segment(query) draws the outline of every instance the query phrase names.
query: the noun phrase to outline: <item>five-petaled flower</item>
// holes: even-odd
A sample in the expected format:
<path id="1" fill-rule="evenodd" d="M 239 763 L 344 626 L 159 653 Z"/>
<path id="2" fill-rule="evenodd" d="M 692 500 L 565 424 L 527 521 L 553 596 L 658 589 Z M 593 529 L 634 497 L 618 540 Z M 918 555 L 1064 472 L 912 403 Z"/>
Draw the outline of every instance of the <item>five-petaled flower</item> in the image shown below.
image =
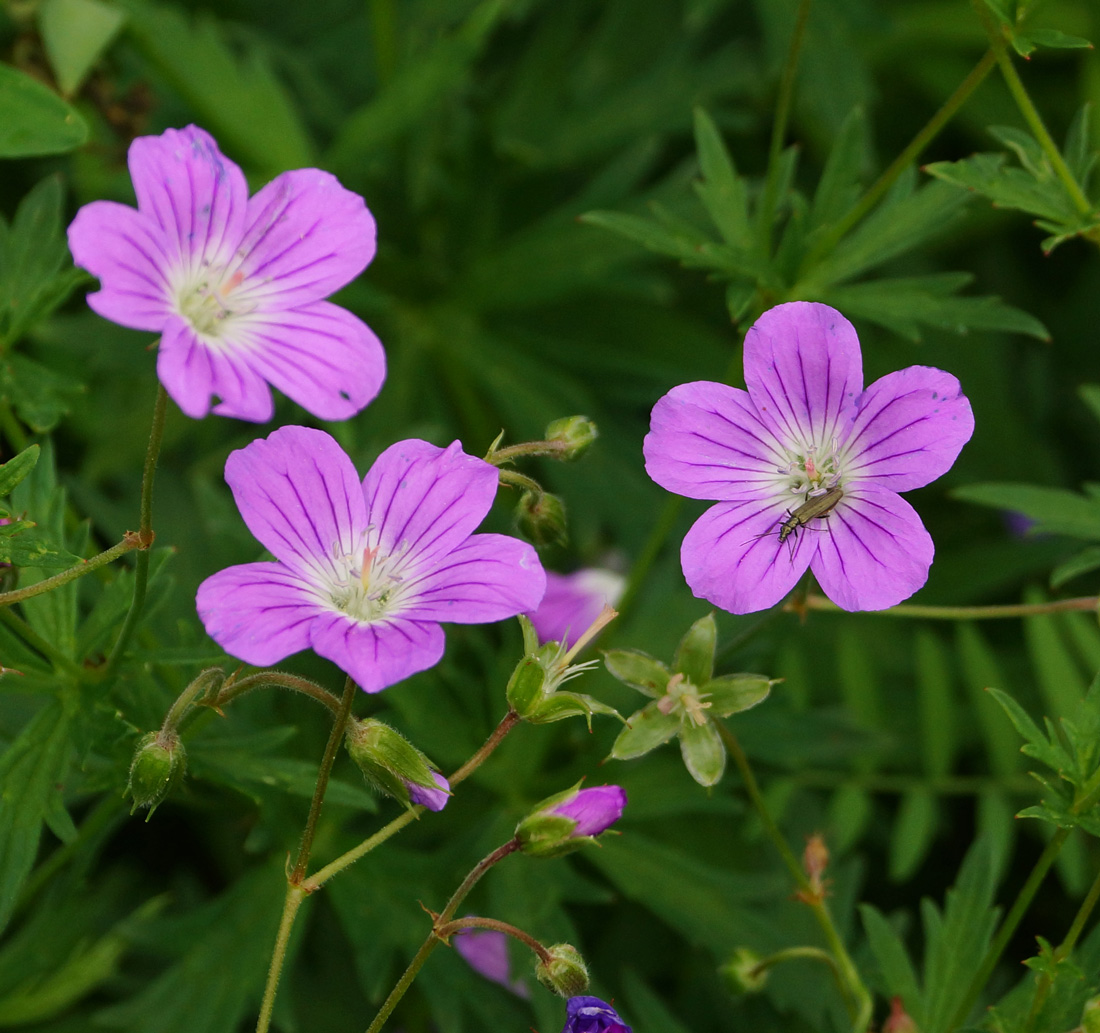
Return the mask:
<path id="1" fill-rule="evenodd" d="M 791 302 L 766 311 L 746 335 L 744 351 L 746 391 L 707 381 L 679 385 L 656 403 L 644 448 L 647 473 L 662 487 L 685 496 L 718 501 L 689 529 L 680 554 L 686 580 L 696 595 L 736 614 L 761 610 L 779 602 L 809 567 L 824 592 L 845 610 L 879 610 L 900 602 L 925 584 L 934 546 L 914 509 L 896 493 L 923 486 L 948 471 L 973 431 L 973 414 L 956 378 L 936 368 L 914 366 L 886 375 L 864 390 L 860 347 L 854 328 L 839 312 L 821 303 Z"/>
<path id="2" fill-rule="evenodd" d="M 165 389 L 188 417 L 205 417 L 217 395 L 216 413 L 259 423 L 274 415 L 269 383 L 322 420 L 342 420 L 354 415 L 377 395 L 385 375 L 385 357 L 378 339 L 358 317 L 324 299 L 359 275 L 375 254 L 375 222 L 363 201 L 324 170 L 304 169 L 282 173 L 250 199 L 242 170 L 221 154 L 212 136 L 191 125 L 133 141 L 128 158 L 138 209 L 105 200 L 84 205 L 68 229 L 69 244 L 76 263 L 99 278 L 102 287 L 86 299 L 95 312 L 126 327 L 161 333 L 156 370 Z"/>
<path id="3" fill-rule="evenodd" d="M 307 647 L 336 663 L 367 692 L 376 692 L 438 662 L 445 646 L 440 622 L 475 623 L 503 620 L 536 607 L 545 589 L 545 576 L 533 547 L 506 535 L 472 533 L 488 512 L 496 494 L 499 473 L 492 465 L 463 453 L 458 441 L 445 449 L 415 439 L 399 442 L 383 452 L 360 484 L 352 462 L 330 435 L 316 429 L 288 426 L 229 455 L 225 475 L 247 526 L 276 559 L 231 567 L 210 576 L 199 588 L 196 607 L 208 633 L 231 655 L 254 665 L 271 665 Z"/>
<path id="4" fill-rule="evenodd" d="M 590 996 L 577 996 L 569 999 L 567 1003 L 567 1018 L 562 1033 L 631 1033 L 631 1029 L 610 1005 L 598 998 Z"/>

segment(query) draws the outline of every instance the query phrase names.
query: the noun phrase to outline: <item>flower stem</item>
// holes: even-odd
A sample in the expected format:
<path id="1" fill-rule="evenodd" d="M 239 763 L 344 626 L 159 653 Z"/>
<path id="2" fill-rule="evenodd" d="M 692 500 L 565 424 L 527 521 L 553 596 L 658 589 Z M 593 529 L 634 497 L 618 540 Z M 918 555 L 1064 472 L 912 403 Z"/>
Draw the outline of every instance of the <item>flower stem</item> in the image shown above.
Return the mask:
<path id="1" fill-rule="evenodd" d="M 298 910 L 307 893 L 303 886 L 288 882 L 286 896 L 269 968 L 269 971 L 255 1033 L 265 1033 L 269 1030 L 276 994 L 290 936 Z"/>
<path id="2" fill-rule="evenodd" d="M 567 442 L 542 440 L 538 441 L 520 443 L 492 451 L 484 457 L 485 461 L 497 466 L 521 457 L 548 457 L 559 456 L 569 451 L 571 446 Z"/>
<path id="3" fill-rule="evenodd" d="M 55 575 L 27 587 L 0 593 L 0 606 L 7 606 L 44 593 L 83 576 L 133 550 L 148 548 L 137 533 L 127 532 L 120 543 Z"/>
<path id="4" fill-rule="evenodd" d="M 155 471 L 162 441 L 167 405 L 167 394 L 163 386 L 158 382 L 157 392 L 148 444 L 143 471 L 140 506 L 140 521 L 138 534 L 145 546 L 138 554 L 135 566 L 134 591 L 130 607 L 121 630 L 103 672 L 104 678 L 110 678 L 117 669 L 141 616 L 145 600 L 150 562 L 149 548 L 153 540 L 152 517 L 152 501 Z"/>
<path id="5" fill-rule="evenodd" d="M 217 694 L 207 705 L 218 710 L 251 691 L 262 688 L 273 687 L 286 688 L 300 693 L 314 700 L 329 709 L 335 717 L 340 715 L 342 704 L 341 698 L 316 683 L 304 678 L 281 671 L 264 671 L 239 679 L 227 681 Z"/>
<path id="6" fill-rule="evenodd" d="M 462 882 L 440 914 L 434 918 L 432 929 L 368 1028 L 366 1033 L 377 1033 L 411 985 L 420 970 L 438 944 L 442 942 L 438 930 L 449 923 L 461 902 L 483 875 L 494 865 L 519 849 L 519 839 L 513 838 L 478 862 Z"/>
<path id="7" fill-rule="evenodd" d="M 1100 597 L 1078 597 L 1037 603 L 978 606 L 941 606 L 910 604 L 902 604 L 883 610 L 866 612 L 883 616 L 954 620 L 966 620 L 1008 618 L 1077 611 L 1094 612 L 1100 607 Z M 826 612 L 847 612 L 825 597 L 809 592 L 803 600 L 789 601 L 783 606 L 784 611 L 799 613 L 810 610 Z"/>
<path id="8" fill-rule="evenodd" d="M 769 813 L 750 765 L 736 737 L 725 722 L 718 720 L 714 723 L 742 778 L 746 792 L 767 834 L 774 844 L 799 890 L 799 898 L 809 906 L 823 933 L 836 966 L 837 977 L 852 1023 L 853 1033 L 866 1033 L 870 1024 L 873 1002 L 837 930 L 823 896 L 813 885 Z"/>
<path id="9" fill-rule="evenodd" d="M 468 928 L 479 929 L 486 929 L 503 933 L 525 944 L 537 955 L 542 963 L 547 965 L 551 964 L 553 959 L 546 947 L 523 930 L 497 919 L 471 916 L 453 920 L 444 924 L 436 924 L 435 935 L 444 942 L 456 933 Z"/>

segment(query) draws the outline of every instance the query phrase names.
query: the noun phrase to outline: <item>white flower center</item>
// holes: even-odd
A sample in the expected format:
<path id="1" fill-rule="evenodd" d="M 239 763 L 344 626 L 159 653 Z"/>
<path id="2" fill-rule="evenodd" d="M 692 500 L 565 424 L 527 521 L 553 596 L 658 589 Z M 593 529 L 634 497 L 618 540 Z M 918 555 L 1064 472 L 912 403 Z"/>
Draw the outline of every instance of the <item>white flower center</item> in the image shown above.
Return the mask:
<path id="1" fill-rule="evenodd" d="M 363 623 L 371 623 L 401 609 L 407 586 L 402 568 L 407 566 L 407 546 L 403 545 L 391 554 L 382 554 L 379 546 L 366 547 L 355 553 L 336 557 L 337 563 L 347 573 L 331 582 L 330 601 L 336 609 Z"/>
<path id="2" fill-rule="evenodd" d="M 843 484 L 843 458 L 838 441 L 834 438 L 827 446 L 812 444 L 802 446 L 801 450 L 785 447 L 784 451 L 789 461 L 786 467 L 777 467 L 776 472 L 781 475 L 780 483 L 784 490 L 805 500 L 823 495 L 830 490 Z"/>
<path id="3" fill-rule="evenodd" d="M 217 341 L 226 337 L 228 326 L 233 317 L 250 312 L 254 306 L 244 303 L 240 297 L 234 298 L 234 293 L 241 285 L 244 276 L 239 269 L 230 274 L 225 267 L 204 263 L 195 276 L 178 288 L 176 296 L 177 311 L 189 322 L 194 330 L 208 340 Z"/>

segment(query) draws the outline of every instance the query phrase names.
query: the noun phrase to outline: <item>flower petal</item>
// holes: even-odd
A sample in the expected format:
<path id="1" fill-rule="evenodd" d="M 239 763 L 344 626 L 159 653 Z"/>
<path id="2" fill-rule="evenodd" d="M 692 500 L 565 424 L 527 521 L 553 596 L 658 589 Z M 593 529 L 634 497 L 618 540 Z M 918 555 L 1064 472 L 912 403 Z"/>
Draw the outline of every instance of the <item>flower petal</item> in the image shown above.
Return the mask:
<path id="1" fill-rule="evenodd" d="M 248 202 L 247 227 L 241 247 L 240 271 L 244 278 L 236 297 L 254 304 L 267 311 L 282 310 L 318 301 L 344 286 L 362 272 L 375 253 L 376 222 L 360 196 L 342 187 L 334 176 L 315 168 L 285 172 L 265 186 Z"/>
<path id="2" fill-rule="evenodd" d="M 193 125 L 180 130 L 169 129 L 159 136 L 138 137 L 129 147 L 128 162 L 140 212 L 157 223 L 164 233 L 164 248 L 171 261 L 194 271 L 207 262 L 222 265 L 229 261 L 238 247 L 245 225 L 249 190 L 240 168 L 222 154 L 213 138 L 203 130 Z"/>
<path id="3" fill-rule="evenodd" d="M 694 594 L 732 613 L 749 613 L 771 607 L 789 592 L 810 564 L 821 536 L 811 528 L 801 529 L 780 545 L 776 532 L 786 512 L 775 502 L 749 501 L 719 502 L 700 517 L 685 536 L 680 553 L 684 575 Z"/>
<path id="4" fill-rule="evenodd" d="M 394 554 L 404 546 L 418 563 L 430 562 L 454 549 L 472 533 L 488 512 L 495 498 L 498 481 L 497 469 L 480 459 L 464 454 L 458 441 L 443 449 L 415 438 L 395 443 L 384 451 L 364 478 L 363 491 L 375 536 L 372 540 L 380 546 L 384 554 Z"/>
<path id="5" fill-rule="evenodd" d="M 789 463 L 769 426 L 762 423 L 747 392 L 717 383 L 702 381 L 677 386 L 659 400 L 652 411 L 650 432 L 642 443 L 647 473 L 655 482 L 670 491 L 692 498 L 723 500 L 755 499 L 775 485 L 777 468 L 782 469 Z"/>
<path id="6" fill-rule="evenodd" d="M 819 544 L 810 566 L 821 588 L 832 601 L 845 610 L 880 610 L 894 605 L 909 597 L 926 582 L 934 551 L 932 540 L 914 509 L 903 499 L 891 491 L 860 487 L 846 493 L 842 501 L 829 516 L 827 532 L 818 536 Z"/>
<path id="7" fill-rule="evenodd" d="M 100 316 L 134 329 L 152 331 L 161 331 L 172 310 L 166 271 L 174 260 L 165 250 L 165 239 L 154 222 L 131 207 L 108 201 L 96 201 L 81 207 L 68 229 L 68 243 L 76 265 L 87 270 L 101 280 L 101 289 L 87 296 L 87 302 Z"/>
<path id="8" fill-rule="evenodd" d="M 233 330 L 234 339 L 240 342 L 242 359 L 269 383 L 318 418 L 333 421 L 344 420 L 358 413 L 378 394 L 386 373 L 385 355 L 379 340 L 363 322 L 346 310 L 327 302 L 315 303 L 287 311 L 256 313 L 239 321 Z"/>
<path id="9" fill-rule="evenodd" d="M 469 538 L 440 559 L 439 565 L 411 579 L 403 588 L 411 596 L 408 607 L 400 612 L 408 620 L 463 623 L 477 623 L 499 621 L 537 607 L 545 591 L 546 577 L 535 550 L 528 544 L 512 537 L 498 534 L 479 534 Z"/>
<path id="10" fill-rule="evenodd" d="M 974 418 L 969 402 L 961 392 L 959 381 L 949 373 L 932 367 L 912 366 L 883 377 L 871 385 L 857 401 L 859 407 L 849 436 L 843 446 L 849 457 L 844 464 L 847 478 L 872 481 L 876 487 L 903 492 L 923 486 L 942 475 L 952 466 L 963 446 L 973 434 Z"/>
<path id="11" fill-rule="evenodd" d="M 602 568 L 584 568 L 568 575 L 546 572 L 546 591 L 536 609 L 526 613 L 532 623 L 540 642 L 558 641 L 570 648 L 593 622 L 605 606 L 616 606 L 625 591 L 627 581 L 621 574 Z"/>
<path id="12" fill-rule="evenodd" d="M 819 303 L 793 302 L 777 306 L 764 313 L 747 333 L 744 350 L 744 365 L 747 390 L 761 419 L 782 442 L 793 447 L 814 444 L 827 446 L 837 437 L 840 414 L 862 391 L 862 363 L 858 339 L 852 324 L 835 309 Z"/>
<path id="13" fill-rule="evenodd" d="M 337 612 L 331 612 L 323 615 L 310 626 L 310 644 L 318 654 L 331 660 L 351 676 L 364 691 L 372 694 L 436 664 L 444 652 L 444 634 L 438 624 L 397 619 L 389 619 L 368 624 L 359 623 Z"/>
<path id="14" fill-rule="evenodd" d="M 286 565 L 272 562 L 262 562 L 229 567 L 204 580 L 199 587 L 196 600 L 198 613 L 209 635 L 229 654 L 248 663 L 267 667 L 309 647 L 309 624 L 321 611 L 310 585 Z"/>
<path id="15" fill-rule="evenodd" d="M 266 381 L 235 353 L 206 343 L 183 318 L 172 315 L 165 324 L 157 356 L 158 377 L 168 393 L 185 414 L 193 418 L 202 418 L 210 411 L 212 395 L 221 399 L 212 409 L 216 413 L 254 422 L 265 422 L 271 419 L 274 409 L 271 393 Z"/>
<path id="16" fill-rule="evenodd" d="M 361 547 L 361 536 L 367 525 L 366 511 L 357 475 L 350 459 L 331 436 L 321 430 L 287 425 L 229 455 L 224 473 L 242 516 L 250 531 L 275 557 L 324 586 L 320 571 L 335 578 L 339 574 L 334 562 Z"/>

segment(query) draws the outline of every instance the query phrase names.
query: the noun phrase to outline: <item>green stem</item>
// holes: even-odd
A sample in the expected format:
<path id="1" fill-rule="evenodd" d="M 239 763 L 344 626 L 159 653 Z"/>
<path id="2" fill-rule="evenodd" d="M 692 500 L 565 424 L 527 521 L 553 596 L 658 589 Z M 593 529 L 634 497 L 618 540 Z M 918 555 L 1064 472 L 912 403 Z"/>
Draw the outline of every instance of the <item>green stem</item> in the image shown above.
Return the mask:
<path id="1" fill-rule="evenodd" d="M 620 615 L 628 612 L 635 602 L 651 567 L 662 550 L 679 516 L 684 500 L 682 496 L 670 495 L 667 499 L 649 537 L 632 567 L 626 588 L 617 608 Z"/>
<path id="2" fill-rule="evenodd" d="M 138 554 L 135 566 L 134 591 L 130 607 L 119 635 L 103 672 L 104 678 L 111 678 L 120 663 L 142 613 L 146 594 L 150 561 L 149 547 L 153 540 L 152 517 L 152 499 L 156 466 L 162 442 L 167 404 L 167 394 L 163 386 L 158 384 L 148 446 L 144 463 L 140 504 L 140 523 L 138 535 L 145 544 L 145 548 Z"/>
<path id="3" fill-rule="evenodd" d="M 318 684 L 307 679 L 281 671 L 264 671 L 240 679 L 229 681 L 221 688 L 216 697 L 208 702 L 209 707 L 218 710 L 249 692 L 262 688 L 275 687 L 290 689 L 311 698 L 331 711 L 335 717 L 340 715 L 342 704 L 341 698 Z"/>
<path id="4" fill-rule="evenodd" d="M 435 935 L 445 943 L 453 935 L 467 928 L 486 929 L 503 933 L 525 944 L 537 955 L 543 964 L 548 965 L 552 963 L 553 959 L 546 947 L 526 932 L 508 923 L 492 918 L 470 916 L 435 925 Z"/>
<path id="5" fill-rule="evenodd" d="M 14 453 L 18 453 L 28 447 L 29 441 L 13 411 L 10 403 L 6 399 L 0 402 L 0 425 L 12 448 Z"/>
<path id="6" fill-rule="evenodd" d="M 208 668 L 200 673 L 180 694 L 174 702 L 166 715 L 161 727 L 162 732 L 176 731 L 187 712 L 193 702 L 220 681 L 224 680 L 224 672 L 219 668 Z"/>
<path id="7" fill-rule="evenodd" d="M 411 985 L 416 976 L 438 944 L 442 942 L 436 930 L 450 921 L 461 902 L 483 875 L 494 865 L 519 849 L 519 839 L 513 838 L 482 859 L 468 874 L 440 914 L 433 920 L 433 928 L 368 1028 L 366 1033 L 377 1033 Z"/>
<path id="8" fill-rule="evenodd" d="M 1009 618 L 1078 611 L 1095 612 L 1100 606 L 1100 597 L 1078 597 L 1069 599 L 1055 600 L 1039 603 L 978 606 L 943 606 L 903 604 L 878 611 L 867 611 L 882 616 L 958 620 Z M 784 611 L 800 613 L 807 610 L 827 612 L 847 612 L 825 597 L 810 593 L 803 600 L 784 603 Z"/>
<path id="9" fill-rule="evenodd" d="M 812 248 L 803 265 L 803 271 L 810 269 L 825 255 L 831 252 L 851 229 L 866 217 L 893 185 L 905 169 L 910 166 L 957 112 L 990 72 L 996 63 L 996 52 L 990 48 L 942 106 L 859 200 Z"/>
<path id="10" fill-rule="evenodd" d="M 801 0 L 797 13 L 794 27 L 780 82 L 772 128 L 767 171 L 759 215 L 761 249 L 765 255 L 770 255 L 772 224 L 778 200 L 780 164 L 793 101 L 795 80 L 809 12 L 812 0 Z"/>
<path id="11" fill-rule="evenodd" d="M 870 1025 L 873 1001 L 841 938 L 822 895 L 815 888 L 769 813 L 750 765 L 735 735 L 724 722 L 719 720 L 714 723 L 742 778 L 746 792 L 767 834 L 775 846 L 799 890 L 799 896 L 811 909 L 826 940 L 830 953 L 835 961 L 839 984 L 852 1021 L 852 1033 L 866 1033 Z"/>
<path id="12" fill-rule="evenodd" d="M 513 486 L 537 493 L 541 496 L 543 492 L 542 486 L 535 480 L 514 470 L 506 469 L 500 469 L 498 474 L 500 486 Z"/>
<path id="13" fill-rule="evenodd" d="M 501 720 L 482 746 L 458 769 L 447 779 L 452 788 L 466 779 L 484 763 L 509 733 L 522 720 L 516 712 L 510 710 Z"/>
<path id="14" fill-rule="evenodd" d="M 779 964 L 794 960 L 812 960 L 822 962 L 830 968 L 843 995 L 846 993 L 836 961 L 830 953 L 820 948 L 805 946 L 799 946 L 781 950 L 763 959 L 752 968 L 751 973 L 752 977 L 758 977 Z"/>
<path id="15" fill-rule="evenodd" d="M 1003 34 L 981 1 L 977 0 L 974 5 L 986 31 L 1006 84 L 1022 115 L 1080 215 L 1087 216 L 1092 213 L 1092 206 L 1047 130 L 1016 69 L 1005 43 Z"/>
<path id="16" fill-rule="evenodd" d="M 520 443 L 493 451 L 485 456 L 485 461 L 497 466 L 521 457 L 553 457 L 568 452 L 570 448 L 569 444 L 563 441 L 536 441 Z"/>
<path id="17" fill-rule="evenodd" d="M 268 1033 L 280 976 L 296 915 L 307 893 L 304 887 L 288 882 L 284 906 L 269 967 L 269 971 L 255 1033 Z"/>
<path id="18" fill-rule="evenodd" d="M 68 569 L 27 587 L 0 593 L 0 606 L 7 606 L 49 591 L 62 585 L 81 577 L 135 549 L 148 548 L 134 532 L 127 532 L 122 541 L 114 546 L 89 559 L 84 560 Z"/>
<path id="19" fill-rule="evenodd" d="M 972 980 L 962 1001 L 956 1010 L 947 1028 L 956 1029 L 964 1023 L 1023 916 L 1030 905 L 1038 889 L 1061 849 L 1071 830 L 1067 828 L 1059 828 L 1047 845 L 1018 895 L 1008 915 L 1003 922 Z"/>
<path id="20" fill-rule="evenodd" d="M 78 679 L 84 675 L 84 669 L 41 636 L 28 624 L 7 608 L 0 608 L 0 621 L 21 639 L 48 660 L 55 670 L 62 671 L 71 677 Z M 4 664 L 0 664 L 1 671 Z"/>

